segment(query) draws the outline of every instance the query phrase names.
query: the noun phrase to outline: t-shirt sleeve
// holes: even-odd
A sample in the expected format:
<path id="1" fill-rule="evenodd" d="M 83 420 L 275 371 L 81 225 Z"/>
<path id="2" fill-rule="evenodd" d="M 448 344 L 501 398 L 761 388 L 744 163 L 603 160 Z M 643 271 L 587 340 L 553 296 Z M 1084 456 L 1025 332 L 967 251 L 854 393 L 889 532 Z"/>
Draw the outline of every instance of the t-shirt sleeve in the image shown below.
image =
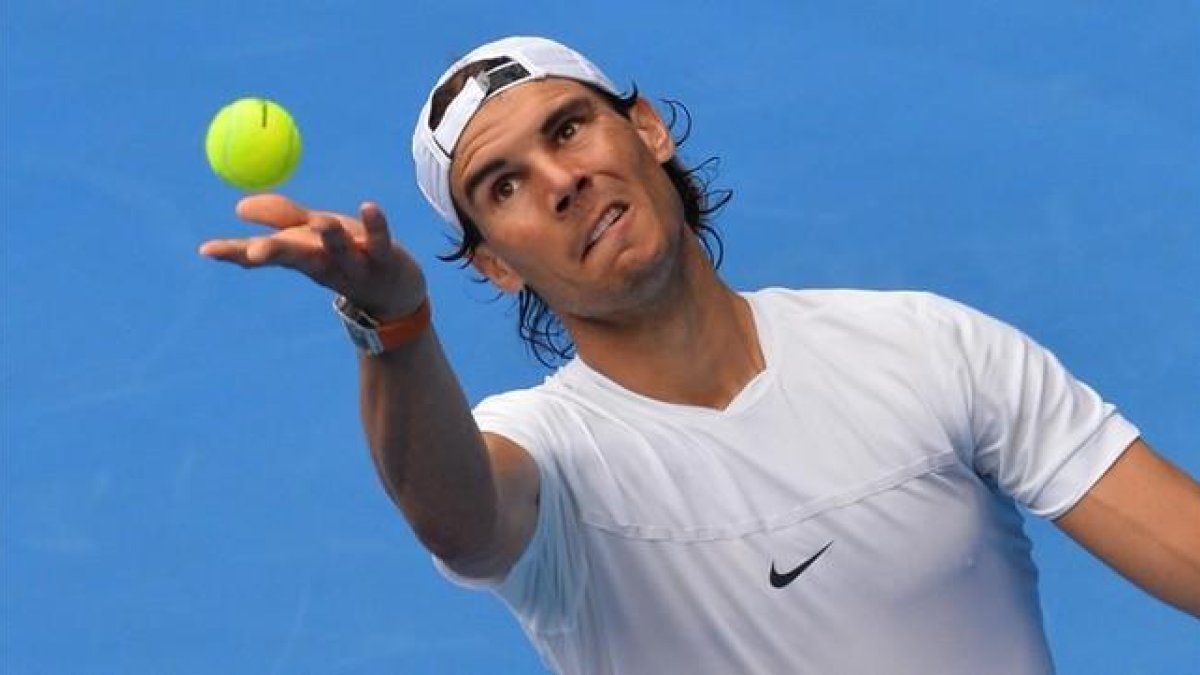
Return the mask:
<path id="1" fill-rule="evenodd" d="M 474 579 L 462 577 L 435 558 L 435 566 L 450 580 L 465 587 L 491 590 L 504 600 L 528 630 L 544 635 L 567 629 L 577 608 L 587 576 L 587 562 L 583 553 L 576 508 L 562 469 L 559 450 L 568 449 L 570 441 L 566 437 L 572 427 L 568 414 L 536 391 L 520 390 L 486 398 L 475 407 L 474 416 L 481 431 L 502 435 L 524 449 L 533 457 L 539 472 L 538 514 L 534 532 L 525 549 L 505 576 L 493 579 Z"/>
<path id="2" fill-rule="evenodd" d="M 1086 384 L 1073 377 L 1053 354 L 1013 327 L 963 305 L 931 295 L 929 309 L 945 332 L 951 362 L 956 364 L 955 380 L 963 395 L 962 402 L 973 445 L 971 455 L 976 473 L 995 482 L 998 487 L 1036 515 L 1054 519 L 1068 510 L 1095 484 L 1140 432 Z"/>

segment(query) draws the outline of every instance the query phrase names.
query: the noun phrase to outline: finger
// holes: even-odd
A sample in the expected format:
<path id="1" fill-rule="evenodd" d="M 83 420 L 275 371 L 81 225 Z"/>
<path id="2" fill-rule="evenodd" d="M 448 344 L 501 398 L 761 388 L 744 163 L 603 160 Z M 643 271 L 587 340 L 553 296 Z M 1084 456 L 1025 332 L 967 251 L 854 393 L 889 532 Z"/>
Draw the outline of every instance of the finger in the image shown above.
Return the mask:
<path id="1" fill-rule="evenodd" d="M 310 275 L 321 268 L 320 261 L 323 255 L 316 239 L 300 241 L 276 235 L 265 237 L 247 238 L 244 256 L 247 264 L 253 266 L 279 266 L 292 268 Z"/>
<path id="2" fill-rule="evenodd" d="M 283 245 L 283 243 L 270 237 L 254 237 L 246 240 L 245 257 L 248 263 L 261 266 L 272 265 L 287 265 L 287 259 L 296 256 L 290 255 L 289 247 Z"/>
<path id="3" fill-rule="evenodd" d="M 366 252 L 368 256 L 377 260 L 382 259 L 391 251 L 391 237 L 386 219 L 381 209 L 374 202 L 365 202 L 360 207 L 360 216 L 365 228 L 366 238 Z"/>
<path id="4" fill-rule="evenodd" d="M 305 224 L 310 218 L 311 212 L 286 197 L 276 194 L 259 194 L 246 197 L 239 201 L 236 207 L 236 213 L 238 217 L 246 221 L 269 226 L 280 229 L 295 227 Z"/>
<path id="5" fill-rule="evenodd" d="M 200 254 L 213 259 L 236 264 L 246 268 L 280 265 L 288 264 L 279 250 L 268 238 L 249 238 L 245 239 L 215 240 L 204 243 L 199 250 Z"/>
<path id="6" fill-rule="evenodd" d="M 267 237 L 258 237 L 241 239 L 211 240 L 201 245 L 199 253 L 209 258 L 238 265 L 244 268 L 279 267 L 289 268 L 306 275 L 319 283 L 326 284 L 329 266 L 328 256 L 322 251 L 318 237 L 308 241 L 297 239 L 285 239 L 283 234 Z"/>
<path id="7" fill-rule="evenodd" d="M 315 225 L 314 228 L 319 235 L 329 267 L 338 271 L 345 277 L 351 279 L 359 279 L 366 274 L 366 258 L 360 244 L 354 240 L 352 236 L 338 220 L 330 218 Z"/>
<path id="8" fill-rule="evenodd" d="M 203 243 L 198 250 L 198 254 L 212 259 L 241 264 L 245 263 L 245 253 L 246 245 L 243 240 L 211 240 Z"/>

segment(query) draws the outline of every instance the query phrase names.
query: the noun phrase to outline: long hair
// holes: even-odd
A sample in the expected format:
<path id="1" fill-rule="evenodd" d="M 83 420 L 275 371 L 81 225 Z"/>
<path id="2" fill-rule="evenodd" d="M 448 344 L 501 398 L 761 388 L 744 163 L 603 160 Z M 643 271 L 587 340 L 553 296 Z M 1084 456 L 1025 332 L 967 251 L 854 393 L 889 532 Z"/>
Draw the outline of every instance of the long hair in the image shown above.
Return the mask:
<path id="1" fill-rule="evenodd" d="M 714 268 L 719 268 L 723 258 L 724 244 L 712 223 L 712 218 L 733 196 L 732 190 L 712 187 L 720 160 L 713 155 L 691 168 L 687 168 L 677 154 L 661 165 L 682 201 L 685 222 L 697 237 Z M 574 357 L 575 345 L 560 320 L 534 290 L 526 286 L 517 295 L 518 333 L 534 357 L 546 367 L 551 368 Z M 462 68 L 434 93 L 429 122 L 431 128 L 436 128 L 449 104 L 462 88 L 468 78 L 502 64 L 510 59 L 502 57 L 475 62 Z M 472 261 L 476 249 L 484 240 L 481 231 L 455 203 L 455 210 L 462 228 L 461 235 L 453 243 L 454 251 L 437 257 L 446 262 L 460 262 L 464 268 Z M 691 132 L 692 117 L 686 106 L 677 100 L 663 99 L 669 113 L 666 123 L 674 138 L 677 148 L 687 140 Z M 587 84 L 617 112 L 628 119 L 632 108 L 640 96 L 635 85 L 629 95 L 619 96 Z M 486 278 L 478 275 L 474 280 L 486 283 Z"/>

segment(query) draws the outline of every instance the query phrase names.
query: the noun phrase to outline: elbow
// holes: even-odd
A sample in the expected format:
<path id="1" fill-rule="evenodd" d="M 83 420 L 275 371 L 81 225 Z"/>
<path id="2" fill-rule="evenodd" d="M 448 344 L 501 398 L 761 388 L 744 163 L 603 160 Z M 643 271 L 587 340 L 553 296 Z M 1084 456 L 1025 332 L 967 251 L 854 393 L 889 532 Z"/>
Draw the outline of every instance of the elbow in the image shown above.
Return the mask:
<path id="1" fill-rule="evenodd" d="M 424 548 L 444 562 L 465 561 L 475 560 L 488 556 L 496 536 L 495 509 L 486 509 L 486 513 L 458 514 L 460 517 L 447 517 L 448 514 L 439 514 L 435 517 L 419 517 L 409 516 L 409 521 L 414 533 Z"/>

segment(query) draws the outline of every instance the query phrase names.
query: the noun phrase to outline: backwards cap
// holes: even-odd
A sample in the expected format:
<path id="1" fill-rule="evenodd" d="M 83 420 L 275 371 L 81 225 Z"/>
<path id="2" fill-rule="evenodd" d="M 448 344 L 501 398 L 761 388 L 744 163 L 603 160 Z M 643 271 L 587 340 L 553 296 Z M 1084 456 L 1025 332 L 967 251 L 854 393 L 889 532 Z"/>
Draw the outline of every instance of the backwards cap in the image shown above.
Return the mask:
<path id="1" fill-rule="evenodd" d="M 462 229 L 453 204 L 450 188 L 450 169 L 453 152 L 468 122 L 489 98 L 520 84 L 552 77 L 563 77 L 590 84 L 615 95 L 620 95 L 612 82 L 594 65 L 579 53 L 559 43 L 541 37 L 509 37 L 486 44 L 473 50 L 446 70 L 431 91 L 422 109 L 414 131 L 412 149 L 418 185 L 426 198 L 443 219 Z M 431 127 L 430 122 L 433 94 L 456 73 L 471 63 L 506 56 L 510 61 L 467 79 L 462 89 L 448 105 L 437 127 Z"/>

